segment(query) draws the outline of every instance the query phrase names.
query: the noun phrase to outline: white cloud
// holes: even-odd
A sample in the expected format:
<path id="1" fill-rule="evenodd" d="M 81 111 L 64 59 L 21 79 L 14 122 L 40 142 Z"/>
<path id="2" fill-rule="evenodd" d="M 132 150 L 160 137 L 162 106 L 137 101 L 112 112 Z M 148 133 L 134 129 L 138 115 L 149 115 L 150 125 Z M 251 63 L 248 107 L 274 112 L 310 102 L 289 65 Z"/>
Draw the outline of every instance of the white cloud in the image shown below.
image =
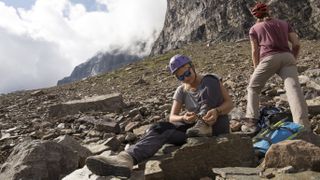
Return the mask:
<path id="1" fill-rule="evenodd" d="M 143 41 L 147 42 L 147 52 L 138 52 L 144 55 L 148 53 L 154 40 L 161 30 L 163 25 L 166 6 L 166 0 L 96 0 L 97 7 L 106 6 L 107 11 L 87 11 L 84 5 L 80 4 L 74 4 L 67 0 L 37 0 L 31 9 L 27 10 L 21 8 L 17 9 L 12 7 L 7 6 L 2 2 L 0 2 L 0 77 L 0 92 L 7 92 L 20 89 L 27 89 L 44 87 L 54 85 L 61 78 L 70 74 L 74 66 L 78 65 L 94 55 L 98 51 L 108 51 L 115 47 L 119 47 L 133 51 L 137 51 L 133 45 L 137 42 Z"/>

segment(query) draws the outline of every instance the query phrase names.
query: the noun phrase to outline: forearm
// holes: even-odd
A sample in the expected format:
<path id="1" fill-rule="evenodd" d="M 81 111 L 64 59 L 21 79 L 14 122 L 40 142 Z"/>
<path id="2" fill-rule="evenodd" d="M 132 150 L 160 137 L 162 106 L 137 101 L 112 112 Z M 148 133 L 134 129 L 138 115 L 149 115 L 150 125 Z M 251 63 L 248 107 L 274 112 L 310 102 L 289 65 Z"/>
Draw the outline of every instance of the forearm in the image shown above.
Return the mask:
<path id="1" fill-rule="evenodd" d="M 226 101 L 224 102 L 219 106 L 215 108 L 217 111 L 218 115 L 225 115 L 229 113 L 233 108 L 234 107 L 232 101 Z"/>
<path id="2" fill-rule="evenodd" d="M 300 45 L 294 45 L 292 48 L 292 52 L 295 58 L 296 60 L 299 54 L 300 49 Z"/>
<path id="3" fill-rule="evenodd" d="M 289 41 L 292 45 L 292 52 L 295 58 L 297 59 L 299 53 L 300 47 L 300 42 L 298 36 L 295 32 L 291 32 L 290 34 L 289 32 L 288 39 Z"/>
<path id="4" fill-rule="evenodd" d="M 220 115 L 224 115 L 229 113 L 233 108 L 233 103 L 232 99 L 229 94 L 227 89 L 223 86 L 222 82 L 220 82 L 220 89 L 222 93 L 223 99 L 224 99 L 223 103 L 219 106 L 215 108 L 219 116 Z"/>
<path id="5" fill-rule="evenodd" d="M 171 114 L 169 118 L 169 121 L 172 122 L 184 121 L 183 117 L 185 116 L 179 115 Z"/>
<path id="6" fill-rule="evenodd" d="M 259 52 L 257 50 L 253 50 L 255 51 L 252 51 L 252 60 L 254 68 L 256 68 L 258 66 L 259 62 Z"/>

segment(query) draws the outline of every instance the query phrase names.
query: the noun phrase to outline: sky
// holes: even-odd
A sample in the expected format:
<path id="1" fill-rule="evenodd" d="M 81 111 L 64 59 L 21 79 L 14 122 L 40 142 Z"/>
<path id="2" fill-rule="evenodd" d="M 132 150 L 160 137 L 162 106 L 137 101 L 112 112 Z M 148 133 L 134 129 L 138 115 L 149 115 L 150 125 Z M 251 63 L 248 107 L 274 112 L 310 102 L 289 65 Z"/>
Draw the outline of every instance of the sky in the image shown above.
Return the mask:
<path id="1" fill-rule="evenodd" d="M 107 52 L 116 49 L 122 49 L 141 56 L 146 55 L 150 52 L 153 43 L 156 39 L 161 31 L 163 26 L 167 4 L 166 0 L 0 0 L 0 94 L 19 90 L 34 89 L 55 86 L 58 80 L 70 75 L 74 67 L 84 62 L 93 56 L 98 52 Z M 145 51 L 141 52 L 140 48 L 136 46 L 137 42 L 146 42 L 146 47 Z"/>

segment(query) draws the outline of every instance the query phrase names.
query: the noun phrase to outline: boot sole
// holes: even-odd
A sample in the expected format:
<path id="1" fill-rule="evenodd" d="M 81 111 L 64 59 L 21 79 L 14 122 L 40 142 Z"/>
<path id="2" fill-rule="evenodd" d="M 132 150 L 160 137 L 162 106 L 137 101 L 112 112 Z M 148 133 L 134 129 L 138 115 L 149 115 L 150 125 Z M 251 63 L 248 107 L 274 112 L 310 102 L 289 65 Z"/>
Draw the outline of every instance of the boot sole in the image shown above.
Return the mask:
<path id="1" fill-rule="evenodd" d="M 95 174 L 101 176 L 111 176 L 109 175 L 125 177 L 129 178 L 131 175 L 131 170 L 127 167 L 119 166 L 108 164 L 98 159 L 93 159 L 89 158 L 86 160 L 86 164 L 89 170 Z"/>

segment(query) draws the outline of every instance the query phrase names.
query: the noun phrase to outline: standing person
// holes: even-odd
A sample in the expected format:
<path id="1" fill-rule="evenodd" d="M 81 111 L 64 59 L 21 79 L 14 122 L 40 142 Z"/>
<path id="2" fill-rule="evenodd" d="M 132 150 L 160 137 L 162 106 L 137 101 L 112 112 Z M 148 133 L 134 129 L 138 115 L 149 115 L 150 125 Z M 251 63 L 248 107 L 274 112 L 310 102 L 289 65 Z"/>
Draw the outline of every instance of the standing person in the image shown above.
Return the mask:
<path id="1" fill-rule="evenodd" d="M 229 133 L 229 120 L 227 115 L 234 106 L 226 88 L 222 84 L 218 77 L 211 75 L 202 76 L 197 74 L 193 65 L 189 57 L 182 55 L 175 55 L 170 59 L 169 68 L 171 72 L 183 84 L 177 88 L 173 97 L 173 103 L 169 119 L 169 122 L 161 122 L 154 124 L 136 144 L 132 145 L 125 151 L 120 152 L 117 156 L 106 156 L 98 155 L 87 158 L 86 163 L 88 167 L 94 174 L 106 176 L 110 175 L 130 177 L 133 165 L 141 162 L 153 156 L 164 144 L 168 143 L 177 145 L 181 145 L 185 143 L 188 136 L 187 128 L 190 136 L 216 136 Z M 186 110 L 185 114 L 180 115 L 183 105 L 185 106 Z"/>
<path id="2" fill-rule="evenodd" d="M 265 85 L 266 81 L 275 74 L 277 74 L 282 78 L 288 99 L 289 104 L 293 117 L 293 121 L 304 126 L 308 132 L 310 129 L 310 123 L 308 119 L 308 110 L 298 79 L 298 74 L 296 64 L 300 48 L 300 44 L 297 35 L 289 24 L 285 21 L 274 18 L 272 18 L 269 14 L 267 5 L 263 3 L 257 3 L 251 10 L 252 15 L 257 19 L 256 23 L 251 28 L 249 32 L 252 52 L 252 58 L 254 69 L 247 89 L 248 93 L 247 98 L 246 123 L 242 126 L 242 131 L 255 134 L 259 131 L 259 127 L 256 125 L 259 117 L 259 95 L 261 90 Z M 292 45 L 292 49 L 289 48 L 289 41 Z"/>

